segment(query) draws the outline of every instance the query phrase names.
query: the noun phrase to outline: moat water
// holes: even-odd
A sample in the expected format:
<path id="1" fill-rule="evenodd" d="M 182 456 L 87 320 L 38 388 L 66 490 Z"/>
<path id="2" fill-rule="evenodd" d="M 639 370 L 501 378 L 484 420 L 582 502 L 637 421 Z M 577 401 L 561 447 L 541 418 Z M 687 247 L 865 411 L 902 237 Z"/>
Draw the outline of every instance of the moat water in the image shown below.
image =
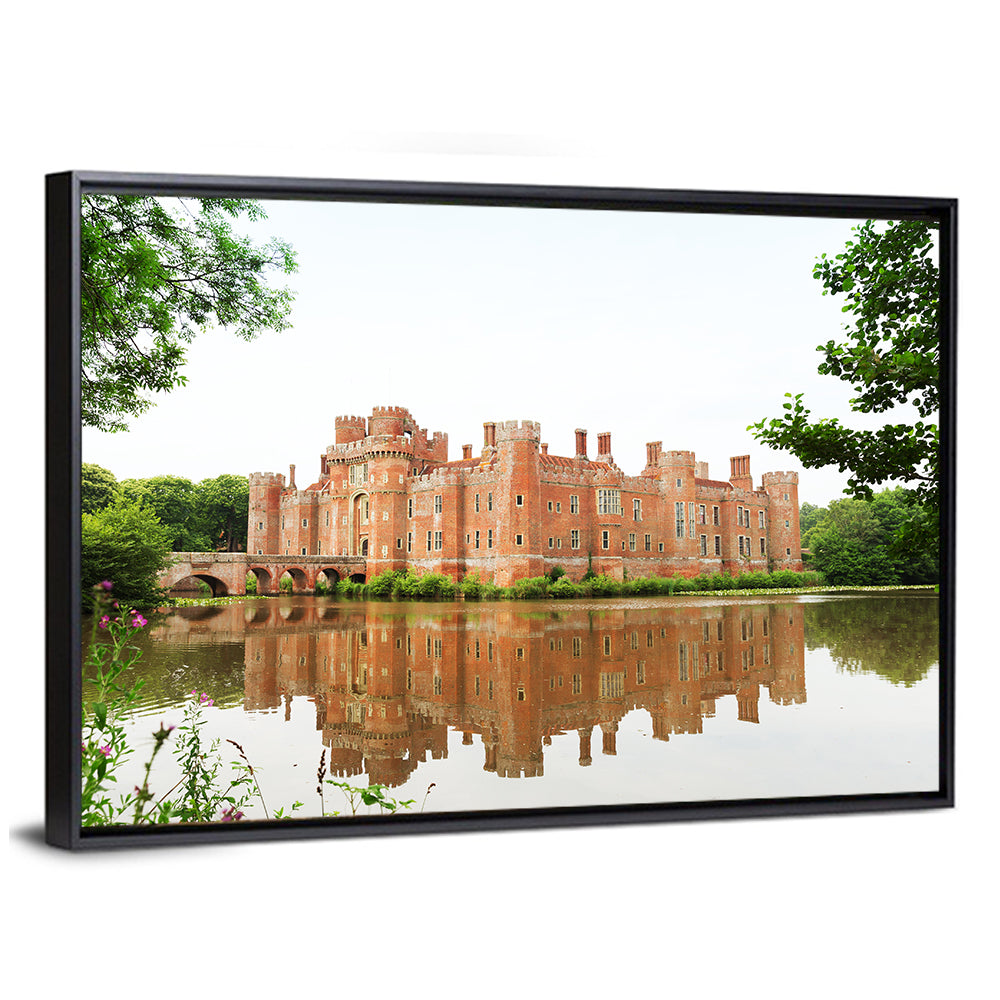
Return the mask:
<path id="1" fill-rule="evenodd" d="M 190 691 L 207 692 L 214 704 L 204 710 L 204 737 L 219 740 L 223 761 L 235 760 L 234 739 L 254 766 L 270 813 L 301 801 L 296 817 L 321 815 L 316 773 L 322 756 L 326 777 L 360 786 L 377 783 L 426 812 L 935 790 L 938 782 L 938 607 L 935 595 L 876 595 L 588 600 L 568 602 L 434 603 L 353 602 L 301 595 L 242 601 L 225 606 L 184 608 L 154 617 L 137 637 L 145 686 L 127 727 L 136 754 L 119 779 L 121 790 L 138 783 L 159 723 L 179 724 Z M 162 752 L 154 765 L 150 789 L 161 795 L 180 777 L 172 757 Z M 350 811 L 341 790 L 325 785 L 325 810 Z M 259 801 L 247 816 L 264 818 Z"/>

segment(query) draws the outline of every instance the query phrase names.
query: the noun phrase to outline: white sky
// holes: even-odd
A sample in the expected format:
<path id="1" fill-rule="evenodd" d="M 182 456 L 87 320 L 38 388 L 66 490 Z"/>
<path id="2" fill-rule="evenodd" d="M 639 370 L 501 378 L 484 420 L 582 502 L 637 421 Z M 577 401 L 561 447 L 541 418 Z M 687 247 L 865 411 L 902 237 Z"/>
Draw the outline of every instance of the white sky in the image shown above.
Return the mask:
<path id="1" fill-rule="evenodd" d="M 839 253 L 857 220 L 509 208 L 268 201 L 268 220 L 245 227 L 258 241 L 279 235 L 298 251 L 299 272 L 282 280 L 296 290 L 291 329 L 246 343 L 223 330 L 211 330 L 188 345 L 187 386 L 165 395 L 125 433 L 111 435 L 83 429 L 83 459 L 109 468 L 119 479 L 171 474 L 198 480 L 226 473 L 283 472 L 294 462 L 300 488 L 316 480 L 320 453 L 335 440 L 335 415 L 369 415 L 375 405 L 405 405 L 422 428 L 449 434 L 449 459 L 460 458 L 463 442 L 480 452 L 484 420 L 537 419 L 552 454 L 573 455 L 575 427 L 587 428 L 589 456 L 596 457 L 598 432 L 611 431 L 613 456 L 627 475 L 641 472 L 647 441 L 662 440 L 664 449 L 692 449 L 714 478 L 729 479 L 729 456 L 749 453 L 755 486 L 764 471 L 798 469 L 801 500 L 823 505 L 840 496 L 848 476 L 833 469 L 803 470 L 792 455 L 759 447 L 745 427 L 755 421 L 780 415 L 785 392 L 801 392 L 814 417 L 838 417 L 853 427 L 876 427 L 890 418 L 849 413 L 850 386 L 816 372 L 819 344 L 842 337 L 842 298 L 824 297 L 811 269 L 819 253 Z"/>

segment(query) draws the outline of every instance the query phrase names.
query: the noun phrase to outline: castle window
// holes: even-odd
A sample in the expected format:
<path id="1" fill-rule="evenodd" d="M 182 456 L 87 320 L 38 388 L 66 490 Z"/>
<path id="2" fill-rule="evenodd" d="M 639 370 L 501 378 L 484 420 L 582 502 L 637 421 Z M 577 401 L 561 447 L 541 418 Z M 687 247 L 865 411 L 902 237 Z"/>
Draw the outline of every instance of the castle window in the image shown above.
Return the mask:
<path id="1" fill-rule="evenodd" d="M 688 505 L 689 521 L 689 537 L 693 539 L 695 536 L 695 504 L 691 501 Z"/>
<path id="2" fill-rule="evenodd" d="M 573 658 L 580 658 L 582 651 L 582 641 L 580 637 L 573 637 L 572 654 Z M 579 693 L 577 690 L 573 693 Z"/>
<path id="3" fill-rule="evenodd" d="M 790 556 L 791 551 L 790 548 L 786 548 L 786 556 Z"/>
<path id="4" fill-rule="evenodd" d="M 435 695 L 440 695 L 442 692 L 442 679 L 440 675 L 435 675 L 433 679 L 433 690 Z"/>
<path id="5" fill-rule="evenodd" d="M 426 550 L 431 552 L 432 542 L 432 531 L 427 531 L 426 536 Z"/>
<path id="6" fill-rule="evenodd" d="M 349 482 L 351 486 L 362 485 L 367 481 L 368 471 L 368 467 L 367 463 L 353 464 L 349 468 Z"/>
<path id="7" fill-rule="evenodd" d="M 640 660 L 637 664 L 636 669 L 636 680 L 637 684 L 644 684 L 645 680 L 644 673 L 645 661 Z"/>
<path id="8" fill-rule="evenodd" d="M 388 552 L 388 546 L 386 545 L 382 545 L 381 550 L 382 556 L 383 558 L 387 556 Z"/>
<path id="9" fill-rule="evenodd" d="M 763 556 L 765 555 L 765 539 L 762 535 L 759 540 L 760 546 L 760 555 Z"/>
<path id="10" fill-rule="evenodd" d="M 524 647 L 516 647 L 516 660 L 524 660 Z"/>
<path id="11" fill-rule="evenodd" d="M 407 514 L 408 518 L 412 518 L 414 511 L 414 502 L 413 498 L 409 498 L 407 502 Z"/>
<path id="12" fill-rule="evenodd" d="M 664 543 L 659 541 L 658 546 L 658 550 L 661 554 L 664 550 Z"/>
<path id="13" fill-rule="evenodd" d="M 547 506 L 547 510 L 550 512 L 554 511 L 553 510 L 553 503 L 552 501 L 548 501 Z"/>
<path id="14" fill-rule="evenodd" d="M 579 495 L 570 495 L 570 512 L 573 514 L 579 514 Z"/>
<path id="15" fill-rule="evenodd" d="M 285 527 L 285 515 L 282 515 L 281 522 L 281 526 L 283 530 Z"/>
<path id="16" fill-rule="evenodd" d="M 523 495 L 517 493 L 516 498 L 516 506 L 523 506 Z"/>
<path id="17" fill-rule="evenodd" d="M 474 508 L 477 513 L 480 511 L 480 494 L 476 493 L 474 501 Z"/>
<path id="18" fill-rule="evenodd" d="M 523 544 L 523 534 L 515 534 L 515 541 L 518 546 Z"/>
<path id="19" fill-rule="evenodd" d="M 790 527 L 790 522 L 789 520 L 785 520 L 785 526 L 786 528 Z"/>
<path id="20" fill-rule="evenodd" d="M 764 530 L 765 526 L 765 513 L 762 509 L 758 511 L 759 528 Z"/>
<path id="21" fill-rule="evenodd" d="M 487 510 L 492 512 L 493 508 L 493 501 L 492 492 L 489 492 L 487 496 Z"/>
<path id="22" fill-rule="evenodd" d="M 487 537 L 487 548 L 491 549 L 493 545 L 493 530 L 488 528 Z"/>
<path id="23" fill-rule="evenodd" d="M 611 656 L 611 639 L 610 635 L 604 635 L 603 638 L 604 656 Z"/>
<path id="24" fill-rule="evenodd" d="M 702 525 L 706 524 L 706 506 L 702 504 L 703 505 L 699 505 L 698 512 L 698 523 Z"/>
<path id="25" fill-rule="evenodd" d="M 397 549 L 401 549 L 402 547 L 402 538 L 397 538 L 396 541 L 396 545 Z"/>
<path id="26" fill-rule="evenodd" d="M 554 547 L 554 538 L 550 536 L 548 539 L 548 546 L 550 549 Z"/>
<path id="27" fill-rule="evenodd" d="M 557 538 L 556 541 L 556 547 L 557 549 L 561 549 L 562 538 Z"/>
<path id="28" fill-rule="evenodd" d="M 572 678 L 572 690 L 573 694 L 581 694 L 581 674 L 574 674 Z"/>
<path id="29" fill-rule="evenodd" d="M 636 533 L 629 533 L 628 545 L 631 552 L 636 550 Z"/>
<path id="30" fill-rule="evenodd" d="M 493 700 L 493 695 L 494 683 L 492 679 L 488 681 L 488 700 Z"/>
<path id="31" fill-rule="evenodd" d="M 714 539 L 714 547 L 716 556 L 721 556 L 721 536 L 715 534 Z"/>
<path id="32" fill-rule="evenodd" d="M 257 524 L 258 530 L 263 530 L 264 526 L 264 522 L 262 521 Z"/>
<path id="33" fill-rule="evenodd" d="M 442 495 L 434 495 L 434 513 L 442 513 Z"/>
<path id="34" fill-rule="evenodd" d="M 737 509 L 738 513 L 738 526 L 743 526 L 743 507 L 739 505 Z"/>
<path id="35" fill-rule="evenodd" d="M 684 538 L 685 516 L 685 506 L 683 502 L 675 502 L 675 533 L 677 538 Z"/>
<path id="36" fill-rule="evenodd" d="M 304 556 L 305 555 L 307 554 L 307 551 L 305 547 L 302 547 L 301 550 L 300 554 Z"/>
<path id="37" fill-rule="evenodd" d="M 679 681 L 688 681 L 687 643 L 679 643 Z"/>
<path id="38" fill-rule="evenodd" d="M 477 550 L 480 546 L 480 531 L 476 530 L 474 534 L 474 546 Z"/>
<path id="39" fill-rule="evenodd" d="M 708 621 L 703 621 L 703 641 L 707 642 L 710 641 L 710 625 Z"/>
<path id="40" fill-rule="evenodd" d="M 412 532 L 407 532 L 407 552 L 412 552 L 413 534 Z"/>
<path id="41" fill-rule="evenodd" d="M 322 543 L 318 541 L 317 546 L 317 554 L 322 554 Z"/>
<path id="42" fill-rule="evenodd" d="M 443 546 L 442 533 L 441 531 L 434 531 L 434 546 L 435 550 L 441 550 Z"/>
<path id="43" fill-rule="evenodd" d="M 647 552 L 651 551 L 651 535 L 647 533 L 644 537 L 644 548 Z"/>
<path id="44" fill-rule="evenodd" d="M 712 522 L 714 526 L 718 526 L 720 523 L 720 508 L 713 505 L 713 520 Z"/>
<path id="45" fill-rule="evenodd" d="M 675 480 L 676 488 L 681 490 L 682 486 L 682 479 L 678 478 Z"/>
<path id="46" fill-rule="evenodd" d="M 642 520 L 641 511 L 641 499 L 635 498 L 633 500 L 633 520 L 638 521 Z"/>
<path id="47" fill-rule="evenodd" d="M 602 530 L 602 549 L 609 549 L 609 530 Z"/>
<path id="48" fill-rule="evenodd" d="M 707 535 L 703 534 L 699 536 L 700 540 L 700 553 L 702 556 L 707 555 Z"/>
<path id="49" fill-rule="evenodd" d="M 789 499 L 789 495 L 786 491 L 783 495 L 783 499 L 784 501 L 788 501 Z"/>
<path id="50" fill-rule="evenodd" d="M 561 513 L 561 502 L 556 502 L 556 513 Z"/>
<path id="51" fill-rule="evenodd" d="M 738 536 L 738 542 L 739 554 L 741 557 L 744 553 L 744 549 L 743 542 L 744 540 L 742 535 Z"/>
<path id="52" fill-rule="evenodd" d="M 598 515 L 621 515 L 622 511 L 621 506 L 621 491 L 618 489 L 599 488 L 598 491 Z"/>
<path id="53" fill-rule="evenodd" d="M 329 526 L 330 522 L 330 515 L 329 511 L 326 511 L 325 516 L 325 526 Z"/>
<path id="54" fill-rule="evenodd" d="M 258 549 L 257 552 L 257 554 L 263 554 L 261 549 Z"/>
<path id="55" fill-rule="evenodd" d="M 580 548 L 580 535 L 579 530 L 575 529 L 571 531 L 571 548 L 576 549 Z"/>

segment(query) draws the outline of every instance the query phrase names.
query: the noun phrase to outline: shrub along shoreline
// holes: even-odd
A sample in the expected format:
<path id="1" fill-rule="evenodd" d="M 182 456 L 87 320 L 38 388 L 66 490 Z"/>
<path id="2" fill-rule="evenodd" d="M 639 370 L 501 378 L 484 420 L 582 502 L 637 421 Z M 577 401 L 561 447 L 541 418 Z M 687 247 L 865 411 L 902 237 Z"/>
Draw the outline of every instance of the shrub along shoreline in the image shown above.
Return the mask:
<path id="1" fill-rule="evenodd" d="M 364 584 L 341 581 L 331 587 L 316 586 L 315 594 L 335 599 L 421 601 L 442 600 L 490 601 L 603 598 L 616 597 L 693 595 L 699 594 L 724 596 L 739 595 L 888 591 L 907 590 L 937 591 L 937 585 L 828 585 L 820 573 L 785 571 L 748 573 L 737 576 L 718 574 L 690 578 L 653 576 L 621 581 L 602 575 L 593 575 L 574 584 L 563 575 L 528 578 L 506 588 L 482 581 L 474 574 L 457 583 L 446 575 L 433 573 L 420 576 L 408 571 L 386 571 Z M 245 595 L 214 598 L 173 599 L 172 606 L 224 604 L 255 598 L 264 599 L 277 595 L 256 595 L 252 591 Z"/>

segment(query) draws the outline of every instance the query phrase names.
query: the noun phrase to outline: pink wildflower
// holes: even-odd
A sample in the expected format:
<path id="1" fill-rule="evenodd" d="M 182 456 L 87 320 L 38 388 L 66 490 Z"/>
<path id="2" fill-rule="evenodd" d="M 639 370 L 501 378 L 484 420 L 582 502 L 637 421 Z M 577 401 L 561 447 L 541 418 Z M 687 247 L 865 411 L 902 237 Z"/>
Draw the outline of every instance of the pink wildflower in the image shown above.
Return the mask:
<path id="1" fill-rule="evenodd" d="M 137 612 L 133 612 L 134 616 L 131 623 L 133 628 L 141 628 L 147 624 L 147 620 Z"/>
<path id="2" fill-rule="evenodd" d="M 109 757 L 111 754 L 111 749 L 110 745 L 106 745 L 99 747 L 99 751 L 106 757 Z"/>
<path id="3" fill-rule="evenodd" d="M 107 580 L 103 580 L 99 585 L 102 589 L 108 592 L 112 591 L 112 582 Z"/>
<path id="4" fill-rule="evenodd" d="M 106 629 L 108 626 L 111 618 L 107 615 L 103 615 L 99 622 L 99 627 L 102 629 Z"/>

